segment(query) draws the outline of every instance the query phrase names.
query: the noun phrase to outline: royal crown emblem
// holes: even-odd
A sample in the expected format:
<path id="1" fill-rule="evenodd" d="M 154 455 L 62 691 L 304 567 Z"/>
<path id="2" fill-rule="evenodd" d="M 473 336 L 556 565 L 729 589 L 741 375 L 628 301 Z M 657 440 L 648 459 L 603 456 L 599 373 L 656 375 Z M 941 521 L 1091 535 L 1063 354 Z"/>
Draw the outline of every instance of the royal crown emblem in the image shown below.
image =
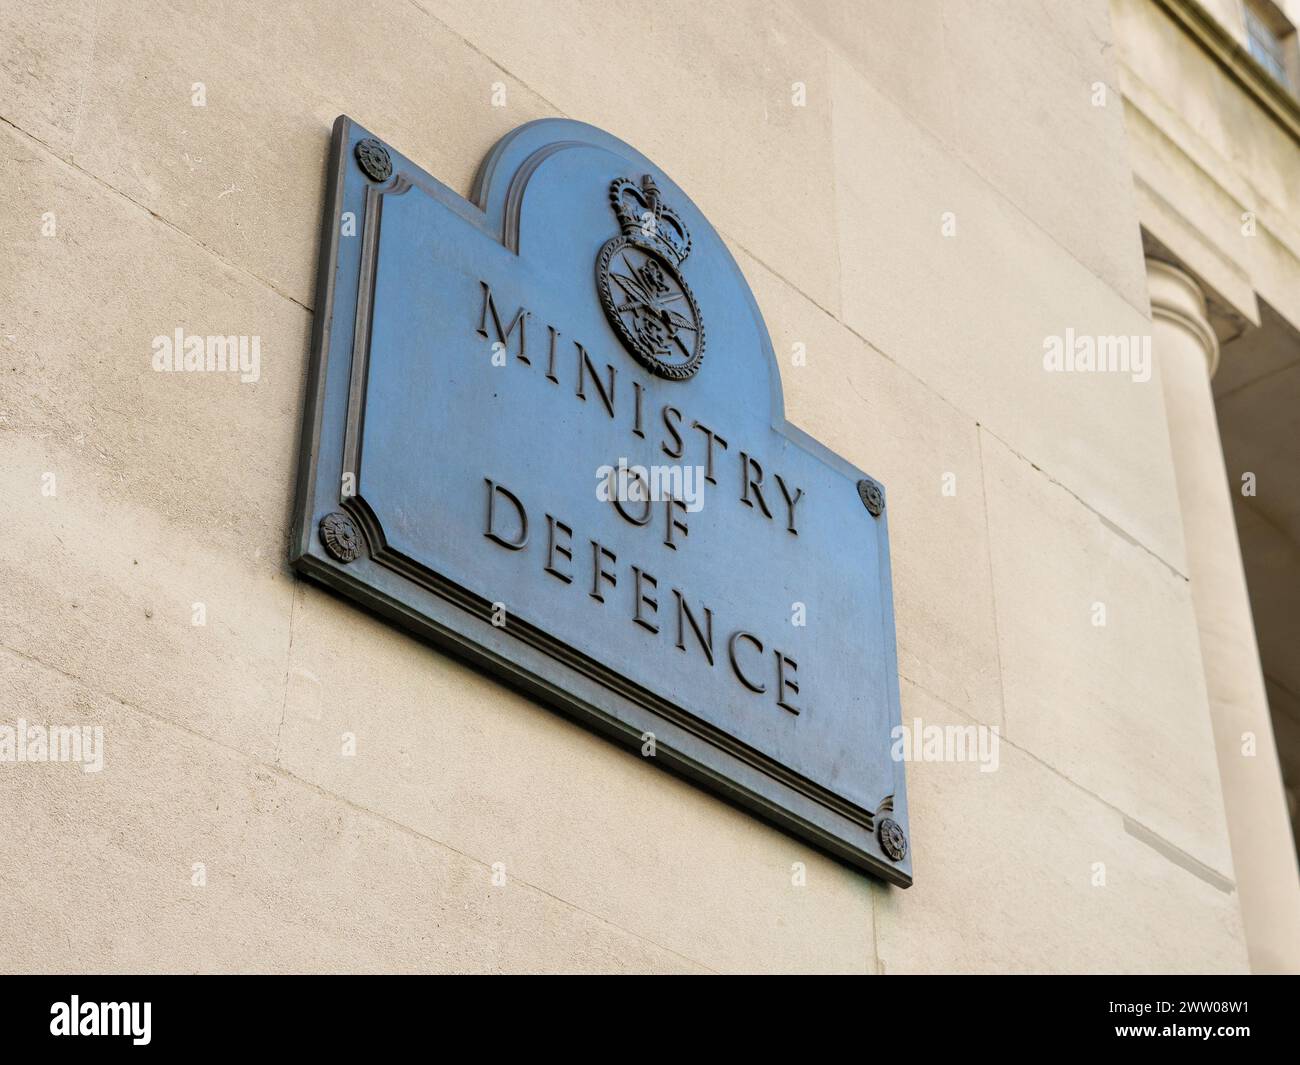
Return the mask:
<path id="1" fill-rule="evenodd" d="M 652 177 L 646 174 L 639 185 L 625 178 L 615 179 L 610 185 L 610 200 L 622 232 L 604 244 L 596 260 L 597 287 L 607 317 L 629 351 L 655 375 L 676 380 L 688 379 L 699 369 L 704 349 L 704 331 L 696 300 L 678 270 L 692 248 L 688 229 L 674 210 L 663 203 Z"/>

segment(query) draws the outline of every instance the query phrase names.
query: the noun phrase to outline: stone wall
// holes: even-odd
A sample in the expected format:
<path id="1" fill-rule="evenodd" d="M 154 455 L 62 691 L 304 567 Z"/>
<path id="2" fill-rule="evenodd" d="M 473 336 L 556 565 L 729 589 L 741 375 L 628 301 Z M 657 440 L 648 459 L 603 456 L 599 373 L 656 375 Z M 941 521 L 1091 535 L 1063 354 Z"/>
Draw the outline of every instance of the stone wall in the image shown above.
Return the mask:
<path id="1" fill-rule="evenodd" d="M 103 725 L 105 766 L 0 764 L 0 966 L 7 970 L 583 970 L 626 971 L 1241 970 L 1246 964 L 1159 383 L 1122 375 L 1044 373 L 1043 339 L 1064 332 L 1132 336 L 1150 332 L 1141 242 L 1106 2 L 553 2 L 375 1 L 295 3 L 2 2 L 0 68 L 0 487 L 8 509 L 0 575 L 0 720 Z M 751 282 L 781 360 L 788 418 L 888 485 L 904 721 L 999 726 L 1000 767 L 924 762 L 908 767 L 916 886 L 892 890 L 687 785 L 292 575 L 285 564 L 330 122 L 346 112 L 464 194 L 482 155 L 502 133 L 534 117 L 562 114 L 604 127 L 657 160 L 713 219 Z M 175 331 L 260 336 L 260 380 L 153 372 L 151 340 Z"/>

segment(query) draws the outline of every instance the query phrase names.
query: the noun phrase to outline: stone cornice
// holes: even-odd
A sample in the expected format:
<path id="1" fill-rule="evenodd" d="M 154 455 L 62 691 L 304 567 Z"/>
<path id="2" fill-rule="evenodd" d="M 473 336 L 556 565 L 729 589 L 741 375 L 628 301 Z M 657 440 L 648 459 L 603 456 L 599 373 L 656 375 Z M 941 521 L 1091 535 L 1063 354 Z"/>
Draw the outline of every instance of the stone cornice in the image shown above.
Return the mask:
<path id="1" fill-rule="evenodd" d="M 1196 0 L 1154 0 L 1184 31 L 1188 33 L 1216 64 L 1277 122 L 1296 143 L 1300 145 L 1300 102 L 1272 77 L 1226 29 Z"/>

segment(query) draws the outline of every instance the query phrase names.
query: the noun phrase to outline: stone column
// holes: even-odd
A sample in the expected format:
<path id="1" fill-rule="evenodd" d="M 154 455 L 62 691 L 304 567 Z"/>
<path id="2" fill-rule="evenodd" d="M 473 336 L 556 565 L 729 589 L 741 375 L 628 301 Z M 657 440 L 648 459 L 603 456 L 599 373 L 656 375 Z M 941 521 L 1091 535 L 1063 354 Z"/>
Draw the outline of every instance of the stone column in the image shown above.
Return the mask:
<path id="1" fill-rule="evenodd" d="M 1218 365 L 1219 345 L 1207 317 L 1204 295 L 1194 278 L 1167 263 L 1146 260 L 1152 315 L 1153 356 L 1162 384 L 1186 543 L 1187 558 L 1237 884 L 1252 968 L 1257 972 L 1300 972 L 1300 884 L 1235 523 L 1230 484 L 1225 466 L 1210 381 Z M 1247 734 L 1254 734 L 1254 757 L 1242 753 Z"/>

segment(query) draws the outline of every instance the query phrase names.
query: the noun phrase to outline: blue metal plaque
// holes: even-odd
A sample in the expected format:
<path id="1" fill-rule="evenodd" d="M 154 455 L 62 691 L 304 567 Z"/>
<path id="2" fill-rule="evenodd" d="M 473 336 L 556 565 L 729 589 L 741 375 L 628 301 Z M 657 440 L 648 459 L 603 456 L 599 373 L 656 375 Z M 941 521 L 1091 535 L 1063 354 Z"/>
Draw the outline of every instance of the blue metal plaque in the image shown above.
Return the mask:
<path id="1" fill-rule="evenodd" d="M 634 750 L 841 858 L 906 887 L 912 879 L 903 763 L 891 759 L 891 731 L 900 718 L 885 495 L 877 482 L 785 421 L 780 378 L 766 327 L 742 273 L 707 220 L 663 172 L 628 145 L 590 126 L 562 119 L 528 123 L 503 138 L 485 159 L 468 202 L 344 116 L 333 131 L 291 562 L 302 572 L 461 656 Z"/>

